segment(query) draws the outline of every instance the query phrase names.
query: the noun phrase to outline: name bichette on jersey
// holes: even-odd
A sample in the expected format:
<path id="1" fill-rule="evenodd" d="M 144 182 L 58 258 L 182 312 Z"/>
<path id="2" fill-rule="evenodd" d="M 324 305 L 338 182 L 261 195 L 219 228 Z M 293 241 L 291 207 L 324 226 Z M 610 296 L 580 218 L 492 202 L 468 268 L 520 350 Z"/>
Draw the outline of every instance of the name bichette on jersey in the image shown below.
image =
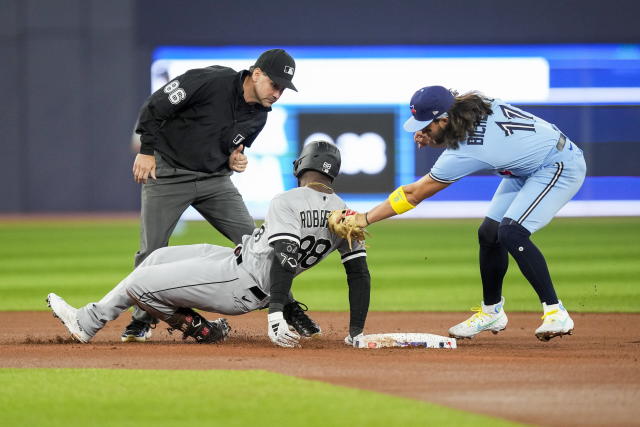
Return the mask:
<path id="1" fill-rule="evenodd" d="M 487 128 L 487 120 L 486 118 L 477 122 L 476 121 L 473 131 L 469 135 L 467 139 L 467 145 L 484 145 L 484 138 Z"/>
<path id="2" fill-rule="evenodd" d="M 320 227 L 327 228 L 327 218 L 330 212 L 329 210 L 306 210 L 299 212 L 301 220 L 301 226 L 304 228 L 315 228 Z"/>

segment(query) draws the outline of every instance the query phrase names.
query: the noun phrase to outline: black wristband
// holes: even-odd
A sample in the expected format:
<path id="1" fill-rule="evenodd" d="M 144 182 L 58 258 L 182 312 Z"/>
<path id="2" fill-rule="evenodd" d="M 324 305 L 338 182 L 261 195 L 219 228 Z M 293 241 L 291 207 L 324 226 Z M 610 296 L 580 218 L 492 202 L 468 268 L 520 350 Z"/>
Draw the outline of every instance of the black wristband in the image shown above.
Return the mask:
<path id="1" fill-rule="evenodd" d="M 268 313 L 271 314 L 275 312 L 282 312 L 284 308 L 284 304 L 275 303 L 271 303 L 270 305 L 269 303 L 269 308 Z"/>

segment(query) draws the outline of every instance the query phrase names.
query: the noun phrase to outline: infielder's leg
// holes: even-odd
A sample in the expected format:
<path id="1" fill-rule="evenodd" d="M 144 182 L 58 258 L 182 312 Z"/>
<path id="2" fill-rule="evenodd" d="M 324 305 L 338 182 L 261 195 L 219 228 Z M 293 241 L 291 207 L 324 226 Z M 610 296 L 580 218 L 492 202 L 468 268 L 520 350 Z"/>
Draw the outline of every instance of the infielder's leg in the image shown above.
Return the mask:
<path id="1" fill-rule="evenodd" d="M 551 280 L 546 261 L 540 251 L 529 238 L 531 234 L 546 225 L 565 204 L 574 196 L 581 186 L 585 176 L 585 164 L 581 154 L 579 158 L 565 162 L 559 162 L 552 166 L 542 168 L 528 179 L 505 214 L 500 226 L 498 234 L 499 241 L 504 245 L 517 262 L 521 271 L 534 288 L 539 297 L 541 302 L 551 305 L 557 304 L 558 300 Z"/>
<path id="2" fill-rule="evenodd" d="M 501 302 L 503 280 L 508 268 L 508 250 L 498 241 L 498 231 L 499 225 L 505 213 L 526 181 L 522 179 L 510 177 L 503 179 L 495 192 L 484 220 L 478 230 L 479 248 L 479 263 L 483 288 L 483 303 L 488 306 Z"/>
<path id="3" fill-rule="evenodd" d="M 567 311 L 557 299 L 544 257 L 538 249 L 529 239 L 530 234 L 548 223 L 562 206 L 568 202 L 581 186 L 585 175 L 585 164 L 580 151 L 572 158 L 568 158 L 566 163 L 559 163 L 554 167 L 543 168 L 525 181 L 515 197 L 511 197 L 512 190 L 519 186 L 518 181 L 504 180 L 496 194 L 489 213 L 490 221 L 485 230 L 490 229 L 492 234 L 496 222 L 501 221 L 498 230 L 498 243 L 514 257 L 523 273 L 535 289 L 543 303 L 544 322 L 536 331 L 536 336 L 545 342 L 553 337 L 571 333 L 574 325 Z M 490 330 L 496 333 L 507 326 L 507 318 L 503 309 L 503 300 L 492 306 L 487 306 L 483 303 L 481 310 L 465 321 L 449 329 L 449 335 L 460 338 L 471 338 L 481 331 Z M 512 200 L 506 212 L 502 212 L 503 207 L 499 201 Z"/>
<path id="4" fill-rule="evenodd" d="M 193 206 L 206 220 L 226 237 L 236 244 L 241 243 L 242 235 L 247 235 L 252 233 L 255 227 L 255 223 L 248 211 L 242 197 L 233 183 L 228 176 L 217 176 L 208 179 L 197 181 L 197 190 L 198 198 L 193 202 Z"/>

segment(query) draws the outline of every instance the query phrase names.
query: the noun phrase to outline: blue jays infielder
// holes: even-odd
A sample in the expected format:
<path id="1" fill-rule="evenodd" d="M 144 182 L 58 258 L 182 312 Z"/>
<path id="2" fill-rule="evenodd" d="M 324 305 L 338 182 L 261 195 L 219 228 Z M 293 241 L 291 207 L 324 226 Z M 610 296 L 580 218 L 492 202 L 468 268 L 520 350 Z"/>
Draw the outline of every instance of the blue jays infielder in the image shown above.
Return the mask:
<path id="1" fill-rule="evenodd" d="M 499 99 L 490 99 L 475 91 L 459 96 L 440 85 L 421 88 L 413 95 L 410 105 L 412 116 L 404 125 L 405 130 L 414 133 L 414 139 L 420 148 L 427 146 L 446 148 L 427 175 L 412 184 L 401 186 L 392 193 L 387 200 L 366 213 L 358 213 L 350 221 L 361 227 L 410 210 L 422 201 L 467 175 L 482 170 L 489 170 L 504 176 L 492 199 L 488 212 L 478 231 L 480 248 L 479 258 L 484 299 L 481 305 L 469 319 L 449 329 L 449 335 L 458 338 L 470 338 L 483 331 L 499 332 L 507 327 L 507 317 L 503 308 L 502 285 L 508 264 L 508 254 L 512 255 L 524 275 L 536 291 L 543 306 L 543 323 L 534 333 L 540 340 L 547 341 L 554 337 L 572 333 L 575 324 L 557 296 L 543 255 L 530 239 L 530 235 L 550 222 L 556 213 L 576 194 L 584 180 L 586 169 L 582 151 L 555 126 Z"/>

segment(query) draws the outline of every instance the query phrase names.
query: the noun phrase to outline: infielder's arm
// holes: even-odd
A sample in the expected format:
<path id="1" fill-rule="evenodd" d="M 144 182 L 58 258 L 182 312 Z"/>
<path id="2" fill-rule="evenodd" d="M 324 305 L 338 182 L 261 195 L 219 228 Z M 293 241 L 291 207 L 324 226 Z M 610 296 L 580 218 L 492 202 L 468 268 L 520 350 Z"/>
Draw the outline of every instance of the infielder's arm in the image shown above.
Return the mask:
<path id="1" fill-rule="evenodd" d="M 390 194 L 387 200 L 381 203 L 369 211 L 365 214 L 357 214 L 356 220 L 359 226 L 365 226 L 393 216 L 401 214 L 413 208 L 421 202 L 445 188 L 451 184 L 435 181 L 428 174 L 416 182 L 400 187 Z"/>

